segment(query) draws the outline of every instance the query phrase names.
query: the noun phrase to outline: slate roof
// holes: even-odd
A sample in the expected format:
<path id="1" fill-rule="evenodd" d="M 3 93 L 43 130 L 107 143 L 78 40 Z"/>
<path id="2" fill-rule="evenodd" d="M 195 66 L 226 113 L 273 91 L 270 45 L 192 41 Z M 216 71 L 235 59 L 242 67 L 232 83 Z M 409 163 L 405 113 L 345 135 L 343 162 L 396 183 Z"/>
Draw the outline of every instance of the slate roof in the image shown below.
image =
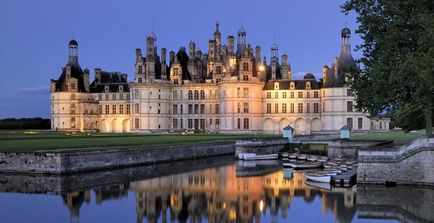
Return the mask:
<path id="1" fill-rule="evenodd" d="M 123 86 L 123 92 L 130 92 L 127 77 L 127 75 L 119 72 L 111 72 L 101 71 L 100 79 L 95 79 L 91 84 L 89 87 L 91 93 L 100 93 L 105 92 L 105 86 L 109 86 L 109 92 L 119 92 L 119 86 Z"/>
<path id="2" fill-rule="evenodd" d="M 62 68 L 62 72 L 58 80 L 53 80 L 56 84 L 56 92 L 59 92 L 66 91 L 66 70 L 68 66 L 71 67 L 71 78 L 75 78 L 77 79 L 78 87 L 77 85 L 78 92 L 87 92 L 84 83 L 84 76 L 83 78 L 84 73 L 78 62 L 78 57 L 76 56 L 69 56 L 69 58 L 68 62 L 64 68 Z"/>
<path id="3" fill-rule="evenodd" d="M 277 82 L 279 83 L 279 90 L 290 90 L 290 83 L 293 82 L 295 83 L 294 89 L 299 90 L 306 89 L 306 82 L 309 81 L 310 81 L 311 87 L 310 89 L 319 89 L 322 87 L 322 83 L 317 81 L 314 78 L 313 80 L 309 79 L 304 79 L 302 80 L 268 80 L 266 84 L 264 85 L 263 90 L 274 90 L 274 83 Z"/>

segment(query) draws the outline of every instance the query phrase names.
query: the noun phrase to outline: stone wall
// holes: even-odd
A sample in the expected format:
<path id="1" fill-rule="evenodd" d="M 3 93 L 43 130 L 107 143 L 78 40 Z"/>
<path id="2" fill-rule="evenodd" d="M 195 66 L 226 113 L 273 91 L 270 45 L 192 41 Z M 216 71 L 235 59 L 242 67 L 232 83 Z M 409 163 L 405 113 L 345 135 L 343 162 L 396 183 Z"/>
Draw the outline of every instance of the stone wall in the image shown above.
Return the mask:
<path id="1" fill-rule="evenodd" d="M 393 143 L 393 141 L 384 140 L 380 141 L 360 141 L 354 140 L 336 139 L 338 140 L 333 140 L 329 142 L 328 143 L 328 157 L 336 157 L 353 158 L 357 158 L 358 156 L 358 151 L 361 149 L 369 147 L 383 148 L 386 146 L 391 146 Z"/>
<path id="2" fill-rule="evenodd" d="M 384 219 L 390 219 L 397 220 L 401 222 L 434 222 L 434 213 L 432 209 L 434 206 L 434 188 L 400 186 L 396 187 L 387 187 L 376 185 L 366 185 L 360 186 L 357 187 L 357 204 L 358 218 L 366 218 L 371 219 L 375 218 Z"/>
<path id="3" fill-rule="evenodd" d="M 371 149 L 367 148 L 359 151 L 357 179 L 357 183 L 374 184 L 383 184 L 387 182 L 392 182 L 405 185 L 429 185 L 434 186 L 434 138 L 420 138 L 413 141 L 411 144 L 396 148 L 378 149 L 377 148 Z"/>
<path id="4" fill-rule="evenodd" d="M 43 153 L 39 152 L 7 153 L 0 153 L 0 172 L 31 173 L 45 173 L 60 174 L 111 168 L 116 168 L 137 165 L 150 164 L 173 161 L 224 155 L 234 154 L 235 146 L 233 142 L 227 142 L 225 143 L 203 144 L 169 145 L 161 145 L 150 148 L 117 148 L 105 149 L 94 148 L 90 151 L 50 152 Z"/>

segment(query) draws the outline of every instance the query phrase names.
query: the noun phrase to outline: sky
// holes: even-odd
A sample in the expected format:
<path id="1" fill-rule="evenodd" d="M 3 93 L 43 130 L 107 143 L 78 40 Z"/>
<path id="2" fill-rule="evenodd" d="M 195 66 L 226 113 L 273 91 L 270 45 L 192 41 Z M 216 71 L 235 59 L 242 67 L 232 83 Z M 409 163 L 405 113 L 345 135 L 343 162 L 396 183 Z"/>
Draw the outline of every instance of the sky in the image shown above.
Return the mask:
<path id="1" fill-rule="evenodd" d="M 119 71 L 127 73 L 130 81 L 134 75 L 135 49 L 140 47 L 144 53 L 146 36 L 152 32 L 156 33 L 158 51 L 163 47 L 176 51 L 182 46 L 188 47 L 189 40 L 194 40 L 201 50 L 206 52 L 208 40 L 212 38 L 216 22 L 219 22 L 224 45 L 228 34 L 236 36 L 237 30 L 242 26 L 247 30 L 247 42 L 254 46 L 259 45 L 262 49 L 262 55 L 270 58 L 270 48 L 274 41 L 279 47 L 279 55 L 288 54 L 294 78 L 300 78 L 309 71 L 319 77 L 324 64 L 330 64 L 339 53 L 341 40 L 340 35 L 341 29 L 346 26 L 352 30 L 352 46 L 361 44 L 361 39 L 353 32 L 358 26 L 354 14 L 344 15 L 339 7 L 345 0 L 223 0 L 219 1 L 197 0 L 90 0 L 0 0 L 0 101 L 0 118 L 43 117 L 48 119 L 50 115 L 49 86 L 50 79 L 58 79 L 61 73 L 61 68 L 66 65 L 68 54 L 68 41 L 73 38 L 77 40 L 79 45 L 79 62 L 82 68 L 90 68 L 92 81 L 94 68 L 101 68 L 107 71 Z M 361 52 L 356 51 L 352 54 L 356 58 L 361 57 Z"/>

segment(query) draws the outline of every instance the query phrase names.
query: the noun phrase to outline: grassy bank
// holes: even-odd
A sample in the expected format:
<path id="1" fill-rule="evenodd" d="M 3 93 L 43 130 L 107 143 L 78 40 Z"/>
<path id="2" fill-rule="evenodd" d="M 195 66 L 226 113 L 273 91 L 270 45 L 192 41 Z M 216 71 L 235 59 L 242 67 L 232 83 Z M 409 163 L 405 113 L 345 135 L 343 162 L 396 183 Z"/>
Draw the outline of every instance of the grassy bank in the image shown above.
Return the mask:
<path id="1" fill-rule="evenodd" d="M 94 147 L 107 147 L 109 148 L 113 146 L 148 146 L 152 149 L 152 145 L 166 144 L 185 143 L 213 142 L 217 143 L 221 142 L 234 141 L 238 139 L 245 139 L 259 137 L 268 138 L 277 136 L 269 135 L 255 135 L 251 134 L 239 135 L 211 134 L 190 134 L 182 135 L 178 134 L 168 135 L 155 135 L 119 134 L 83 134 L 81 133 L 75 134 L 55 133 L 39 131 L 0 131 L 0 152 L 16 152 L 42 150 L 76 149 L 82 149 Z"/>
<path id="2" fill-rule="evenodd" d="M 389 132 L 375 132 L 367 133 L 360 135 L 355 135 L 351 137 L 351 139 L 356 140 L 368 140 L 366 141 L 373 140 L 393 140 L 395 145 L 403 145 L 408 143 L 420 137 L 424 136 L 424 134 L 422 131 L 405 133 L 404 131 L 391 131 Z"/>

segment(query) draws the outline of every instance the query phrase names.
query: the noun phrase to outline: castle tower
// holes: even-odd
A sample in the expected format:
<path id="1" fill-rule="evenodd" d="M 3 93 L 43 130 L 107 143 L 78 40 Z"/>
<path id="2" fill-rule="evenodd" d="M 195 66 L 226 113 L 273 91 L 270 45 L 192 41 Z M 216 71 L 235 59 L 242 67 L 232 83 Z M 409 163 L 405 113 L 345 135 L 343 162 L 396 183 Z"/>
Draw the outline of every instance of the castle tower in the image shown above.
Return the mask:
<path id="1" fill-rule="evenodd" d="M 69 56 L 68 63 L 72 64 L 77 63 L 78 63 L 78 42 L 75 40 L 73 39 L 69 41 Z"/>
<path id="2" fill-rule="evenodd" d="M 230 34 L 227 38 L 228 46 L 228 55 L 230 56 L 234 54 L 234 37 L 231 35 Z"/>
<path id="3" fill-rule="evenodd" d="M 189 55 L 190 59 L 189 57 L 190 60 L 194 60 L 196 51 L 196 46 L 194 42 L 192 41 L 190 41 L 189 44 Z"/>
<path id="4" fill-rule="evenodd" d="M 237 53 L 236 51 L 237 56 L 241 56 L 246 48 L 246 30 L 242 27 L 238 30 L 237 49 Z"/>
<path id="5" fill-rule="evenodd" d="M 156 35 L 152 32 L 147 38 L 146 40 L 147 44 L 146 64 L 145 80 L 147 82 L 153 82 L 155 78 L 155 68 L 157 55 L 156 54 L 156 48 L 155 44 L 156 40 Z"/>
<path id="6" fill-rule="evenodd" d="M 261 48 L 260 46 L 256 46 L 255 49 L 255 60 L 256 66 L 260 66 L 261 64 Z"/>
<path id="7" fill-rule="evenodd" d="M 291 79 L 290 68 L 288 62 L 288 55 L 284 54 L 283 56 L 282 54 L 282 58 L 281 71 L 280 69 L 281 73 L 282 79 Z"/>
<path id="8" fill-rule="evenodd" d="M 162 77 L 160 77 L 164 80 L 168 79 L 167 78 L 167 72 L 166 67 L 167 69 L 166 60 L 166 48 L 161 48 L 161 73 Z"/>
<path id="9" fill-rule="evenodd" d="M 214 34 L 214 40 L 216 44 L 216 46 L 220 46 L 221 44 L 221 34 L 219 30 L 219 24 L 217 21 L 216 26 L 216 28 Z"/>
<path id="10" fill-rule="evenodd" d="M 278 57 L 278 47 L 276 43 L 274 43 L 271 47 L 271 80 L 276 80 L 277 76 Z"/>

